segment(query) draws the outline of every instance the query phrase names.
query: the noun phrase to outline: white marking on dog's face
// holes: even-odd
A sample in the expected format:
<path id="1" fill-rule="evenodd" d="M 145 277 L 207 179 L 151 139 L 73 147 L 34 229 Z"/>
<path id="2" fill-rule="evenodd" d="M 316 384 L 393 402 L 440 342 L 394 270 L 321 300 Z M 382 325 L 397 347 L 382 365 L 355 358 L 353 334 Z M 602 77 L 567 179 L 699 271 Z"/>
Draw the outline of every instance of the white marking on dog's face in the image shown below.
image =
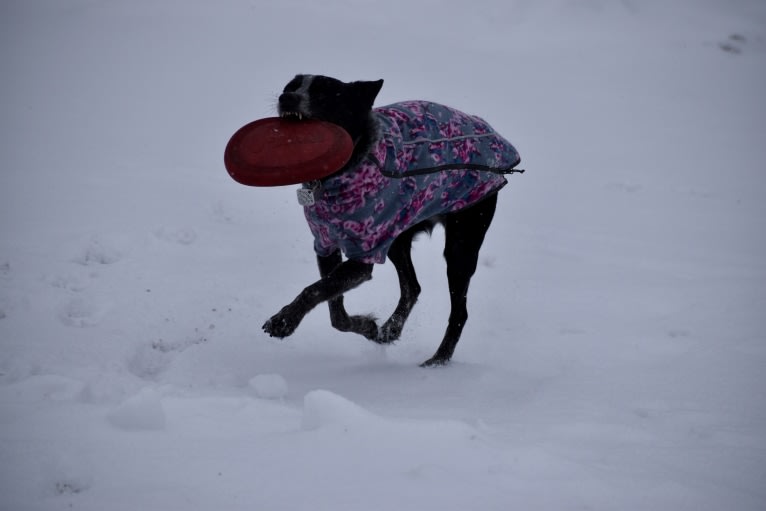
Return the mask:
<path id="1" fill-rule="evenodd" d="M 302 82 L 299 88 L 295 92 L 299 94 L 304 97 L 308 98 L 308 91 L 315 77 L 314 75 L 304 75 Z"/>

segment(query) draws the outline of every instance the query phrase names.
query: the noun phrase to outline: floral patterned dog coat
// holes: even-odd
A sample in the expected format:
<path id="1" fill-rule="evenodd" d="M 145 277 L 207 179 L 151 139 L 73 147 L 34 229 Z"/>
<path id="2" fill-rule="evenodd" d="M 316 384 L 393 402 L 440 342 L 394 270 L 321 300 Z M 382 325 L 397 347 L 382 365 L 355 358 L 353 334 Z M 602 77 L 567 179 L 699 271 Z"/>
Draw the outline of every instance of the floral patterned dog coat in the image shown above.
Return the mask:
<path id="1" fill-rule="evenodd" d="M 499 135 L 482 119 L 438 104 L 422 101 L 413 101 L 394 104 L 374 109 L 373 113 L 379 123 L 380 139 L 374 144 L 369 156 L 354 168 L 324 179 L 314 194 L 314 204 L 304 206 L 304 212 L 315 241 L 314 248 L 319 256 L 329 256 L 339 248 L 349 259 L 370 263 L 384 263 L 389 249 L 395 238 L 409 228 L 436 215 L 457 211 L 474 204 L 503 187 L 508 182 L 502 174 L 512 173 L 520 161 L 519 154 L 510 143 Z"/>

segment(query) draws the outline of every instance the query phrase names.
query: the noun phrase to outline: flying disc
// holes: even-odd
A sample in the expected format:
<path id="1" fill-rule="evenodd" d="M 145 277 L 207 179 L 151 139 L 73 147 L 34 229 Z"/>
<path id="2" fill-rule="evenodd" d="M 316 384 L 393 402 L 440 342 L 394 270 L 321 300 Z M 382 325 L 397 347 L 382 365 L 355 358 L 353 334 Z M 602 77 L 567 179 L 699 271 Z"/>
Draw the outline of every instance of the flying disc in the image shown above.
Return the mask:
<path id="1" fill-rule="evenodd" d="M 240 184 L 252 186 L 280 186 L 307 182 L 325 177 L 339 170 L 349 160 L 353 150 L 353 145 L 350 135 L 340 126 L 327 122 L 316 120 L 297 120 L 271 117 L 254 121 L 242 127 L 232 136 L 227 145 L 224 154 L 225 167 L 232 178 Z"/>

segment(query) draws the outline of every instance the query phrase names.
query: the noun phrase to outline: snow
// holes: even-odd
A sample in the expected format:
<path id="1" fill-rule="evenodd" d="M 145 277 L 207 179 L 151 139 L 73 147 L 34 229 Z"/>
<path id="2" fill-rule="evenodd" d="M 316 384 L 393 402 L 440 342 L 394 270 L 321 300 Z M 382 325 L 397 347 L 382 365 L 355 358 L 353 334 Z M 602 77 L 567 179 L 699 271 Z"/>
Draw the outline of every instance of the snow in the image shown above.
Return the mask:
<path id="1" fill-rule="evenodd" d="M 0 510 L 429 509 L 759 510 L 766 508 L 766 200 L 766 100 L 766 6 L 761 0 L 508 0 L 422 2 L 353 0 L 263 2 L 10 0 L 0 4 L 0 429 Z M 415 243 L 414 259 L 424 291 L 399 342 L 387 349 L 332 329 L 324 306 L 309 314 L 293 337 L 279 342 L 264 335 L 259 326 L 317 276 L 308 230 L 291 187 L 269 189 L 238 186 L 223 170 L 222 152 L 229 135 L 248 121 L 273 114 L 277 93 L 295 73 L 323 73 L 343 79 L 386 79 L 378 105 L 411 98 L 439 101 L 484 117 L 520 149 L 526 174 L 513 176 L 502 194 L 469 295 L 469 319 L 451 366 L 427 371 L 416 366 L 436 350 L 449 311 L 440 231 Z M 399 290 L 391 264 L 345 300 L 352 312 L 388 317 Z"/>
<path id="2" fill-rule="evenodd" d="M 249 381 L 249 384 L 256 396 L 265 399 L 282 399 L 288 394 L 288 385 L 284 377 L 278 374 L 261 374 L 256 376 Z"/>
<path id="3" fill-rule="evenodd" d="M 161 430 L 165 429 L 166 421 L 166 416 L 160 395 L 154 389 L 146 388 L 141 390 L 138 394 L 127 399 L 117 407 L 109 411 L 106 417 L 109 423 L 113 426 L 119 429 L 130 430 Z"/>

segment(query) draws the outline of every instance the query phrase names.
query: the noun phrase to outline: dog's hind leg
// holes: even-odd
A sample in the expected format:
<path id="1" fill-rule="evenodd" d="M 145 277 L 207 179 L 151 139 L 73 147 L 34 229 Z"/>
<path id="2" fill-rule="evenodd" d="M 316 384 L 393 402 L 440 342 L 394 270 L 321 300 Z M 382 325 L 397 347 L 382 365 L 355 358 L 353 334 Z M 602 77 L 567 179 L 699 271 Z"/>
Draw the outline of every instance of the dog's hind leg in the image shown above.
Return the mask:
<path id="1" fill-rule="evenodd" d="M 495 212 L 497 197 L 496 192 L 472 207 L 447 215 L 445 222 L 445 235 L 446 239 L 444 255 L 447 263 L 447 272 L 451 303 L 451 310 L 447 327 L 443 340 L 433 357 L 423 363 L 423 367 L 442 365 L 446 364 L 452 356 L 468 317 L 466 301 L 469 284 L 477 266 L 479 251 Z"/>
<path id="2" fill-rule="evenodd" d="M 341 331 L 357 333 L 370 340 L 377 340 L 379 335 L 377 326 L 374 317 L 366 315 L 359 315 L 349 316 L 344 306 L 344 301 L 343 294 L 328 301 L 331 323 L 333 327 Z M 320 275 L 323 279 L 328 277 L 342 262 L 342 257 L 339 250 L 327 257 L 317 256 L 317 259 Z"/>
<path id="3" fill-rule="evenodd" d="M 402 329 L 416 302 L 421 290 L 411 258 L 411 246 L 414 236 L 423 229 L 418 225 L 401 234 L 397 237 L 389 249 L 388 256 L 396 268 L 400 286 L 400 298 L 396 308 L 391 317 L 384 323 L 380 329 L 377 342 L 382 343 L 391 343 L 400 337 Z"/>

